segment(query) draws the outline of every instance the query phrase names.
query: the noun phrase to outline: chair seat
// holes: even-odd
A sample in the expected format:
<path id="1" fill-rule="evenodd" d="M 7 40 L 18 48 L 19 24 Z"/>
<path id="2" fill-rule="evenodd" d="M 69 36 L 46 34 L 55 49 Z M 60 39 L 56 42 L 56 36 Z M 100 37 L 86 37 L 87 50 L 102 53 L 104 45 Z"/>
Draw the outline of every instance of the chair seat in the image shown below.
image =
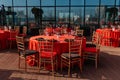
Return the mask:
<path id="1" fill-rule="evenodd" d="M 69 58 L 69 53 L 63 53 L 61 56 L 68 59 L 71 58 L 72 59 L 76 58 L 80 58 L 80 55 L 77 53 L 71 53 L 71 56 Z"/>
<path id="2" fill-rule="evenodd" d="M 45 51 L 41 52 L 41 57 L 44 58 L 51 58 L 51 52 L 50 52 Z M 58 54 L 55 52 L 54 52 L 53 53 L 52 57 L 54 57 Z"/>
<path id="3" fill-rule="evenodd" d="M 87 47 L 83 50 L 86 52 L 96 53 L 97 51 L 98 50 L 94 47 Z"/>
<path id="4" fill-rule="evenodd" d="M 26 50 L 25 52 L 25 56 L 33 55 L 34 54 L 38 53 L 38 51 L 32 50 Z"/>
<path id="5" fill-rule="evenodd" d="M 97 47 L 95 46 L 97 45 L 88 43 L 87 42 L 86 47 Z"/>

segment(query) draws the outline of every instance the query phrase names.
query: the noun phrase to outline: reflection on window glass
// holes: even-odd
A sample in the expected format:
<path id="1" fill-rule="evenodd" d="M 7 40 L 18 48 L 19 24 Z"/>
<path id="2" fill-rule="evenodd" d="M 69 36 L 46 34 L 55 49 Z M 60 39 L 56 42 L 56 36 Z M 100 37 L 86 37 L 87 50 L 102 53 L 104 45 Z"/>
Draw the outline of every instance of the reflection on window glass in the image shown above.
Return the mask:
<path id="1" fill-rule="evenodd" d="M 86 7 L 85 16 L 85 21 L 88 22 L 96 22 L 97 24 L 99 14 L 99 10 L 96 10 L 100 8 L 98 7 Z"/>
<path id="2" fill-rule="evenodd" d="M 68 23 L 69 21 L 69 7 L 57 7 L 56 10 L 56 16 L 57 20 L 56 18 L 57 22 L 67 23 L 66 22 Z"/>
<path id="3" fill-rule="evenodd" d="M 15 25 L 22 25 L 26 24 L 26 8 L 21 8 L 15 7 L 14 10 L 17 14 L 15 16 Z"/>
<path id="4" fill-rule="evenodd" d="M 99 5 L 99 0 L 86 0 L 86 5 Z"/>
<path id="5" fill-rule="evenodd" d="M 13 16 L 17 15 L 15 14 L 17 13 L 13 12 L 13 8 L 9 6 L 10 7 L 6 7 L 5 9 L 7 12 L 6 17 L 7 25 L 13 25 Z M 11 12 L 12 12 L 12 13 L 11 14 Z"/>
<path id="6" fill-rule="evenodd" d="M 56 0 L 56 5 L 69 5 L 69 0 Z"/>
<path id="7" fill-rule="evenodd" d="M 35 22 L 34 14 L 32 12 L 32 8 L 34 7 L 29 7 L 28 10 L 28 18 L 29 22 L 33 22 L 31 21 Z"/>
<path id="8" fill-rule="evenodd" d="M 43 20 L 55 20 L 55 18 L 54 7 L 48 7 L 50 8 L 46 7 L 48 8 L 42 8 L 43 12 L 43 16 L 42 14 Z"/>
<path id="9" fill-rule="evenodd" d="M 26 6 L 26 0 L 14 0 L 14 6 Z"/>
<path id="10" fill-rule="evenodd" d="M 116 5 L 119 5 L 120 7 L 120 0 L 116 0 Z"/>
<path id="11" fill-rule="evenodd" d="M 101 4 L 104 5 L 114 5 L 115 4 L 115 0 L 101 0 Z"/>
<path id="12" fill-rule="evenodd" d="M 12 6 L 12 0 L 0 0 L 0 7 L 1 5 L 8 6 Z"/>
<path id="13" fill-rule="evenodd" d="M 82 7 L 72 7 L 71 10 L 71 21 L 75 24 L 79 24 L 83 23 L 84 15 L 84 8 Z"/>
<path id="14" fill-rule="evenodd" d="M 71 5 L 84 5 L 84 0 L 71 0 Z"/>
<path id="15" fill-rule="evenodd" d="M 54 0 L 41 0 L 41 5 L 44 6 L 54 6 L 55 3 Z"/>
<path id="16" fill-rule="evenodd" d="M 40 0 L 27 0 L 27 5 L 30 6 L 40 6 Z"/>

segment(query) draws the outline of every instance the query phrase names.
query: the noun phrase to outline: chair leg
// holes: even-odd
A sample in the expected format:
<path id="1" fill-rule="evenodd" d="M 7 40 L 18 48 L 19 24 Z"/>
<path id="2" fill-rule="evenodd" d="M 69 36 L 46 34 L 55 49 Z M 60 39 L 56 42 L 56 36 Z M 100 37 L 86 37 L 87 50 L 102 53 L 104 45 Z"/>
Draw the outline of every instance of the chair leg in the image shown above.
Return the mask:
<path id="1" fill-rule="evenodd" d="M 70 76 L 71 70 L 70 72 L 71 67 L 71 63 L 69 61 L 68 73 L 69 78 Z"/>
<path id="2" fill-rule="evenodd" d="M 26 57 L 25 58 L 25 72 L 27 72 L 27 68 Z"/>
<path id="3" fill-rule="evenodd" d="M 12 41 L 10 41 L 9 49 L 11 49 Z"/>
<path id="4" fill-rule="evenodd" d="M 39 55 L 39 52 L 37 56 L 38 56 L 37 59 L 38 57 L 37 61 L 38 65 L 37 63 L 38 68 L 38 72 L 40 72 L 41 63 L 41 59 Z"/>
<path id="5" fill-rule="evenodd" d="M 56 66 L 56 70 L 57 72 L 58 66 L 57 56 L 55 59 L 56 63 L 55 61 Z"/>
<path id="6" fill-rule="evenodd" d="M 61 73 L 62 71 L 62 57 L 61 59 Z"/>
<path id="7" fill-rule="evenodd" d="M 39 62 L 38 66 L 39 70 L 38 70 L 40 73 L 41 66 L 41 62 L 42 64 L 41 59 L 42 58 L 39 58 Z"/>
<path id="8" fill-rule="evenodd" d="M 18 64 L 19 70 L 20 68 L 20 56 L 19 59 Z"/>
<path id="9" fill-rule="evenodd" d="M 98 55 L 96 53 L 95 58 L 95 66 L 97 70 L 98 59 Z"/>
<path id="10" fill-rule="evenodd" d="M 54 62 L 51 58 L 52 68 L 52 76 L 54 76 Z"/>
<path id="11" fill-rule="evenodd" d="M 81 58 L 80 63 L 80 72 L 82 72 L 82 68 L 83 60 Z"/>

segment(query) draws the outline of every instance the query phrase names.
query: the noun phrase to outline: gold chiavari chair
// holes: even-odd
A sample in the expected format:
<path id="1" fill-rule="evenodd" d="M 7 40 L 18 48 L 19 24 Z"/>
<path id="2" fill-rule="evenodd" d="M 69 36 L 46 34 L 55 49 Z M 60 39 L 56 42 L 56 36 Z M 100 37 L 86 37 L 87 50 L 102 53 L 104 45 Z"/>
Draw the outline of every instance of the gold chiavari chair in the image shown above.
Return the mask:
<path id="1" fill-rule="evenodd" d="M 100 51 L 100 42 L 101 38 L 100 40 L 101 36 L 100 36 L 95 32 L 93 32 L 92 40 L 92 44 L 88 44 L 90 45 L 88 46 L 84 49 L 83 56 L 83 58 L 86 59 L 94 60 L 95 62 L 95 66 L 97 69 L 98 64 L 98 60 Z"/>
<path id="2" fill-rule="evenodd" d="M 24 39 L 24 37 L 20 36 L 16 36 L 16 40 L 18 52 L 19 56 L 18 66 L 20 69 L 23 64 L 22 63 L 24 62 L 20 62 L 24 59 L 25 64 L 25 68 L 24 68 L 26 72 L 28 67 L 27 66 L 27 57 L 29 56 L 33 56 L 33 55 L 37 57 L 36 61 L 37 59 L 37 63 L 39 63 L 39 52 L 35 50 L 29 50 L 25 48 Z M 37 66 L 38 66 L 38 65 L 37 64 Z M 32 68 L 31 67 L 31 69 L 32 69 Z"/>
<path id="3" fill-rule="evenodd" d="M 78 40 L 77 39 L 73 40 L 72 39 L 64 40 L 67 41 L 69 45 L 69 49 L 68 53 L 62 53 L 61 58 L 61 70 L 62 72 L 63 65 L 64 65 L 68 67 L 68 75 L 70 78 L 71 71 L 71 67 L 74 63 L 78 63 L 80 68 L 80 72 L 82 72 L 82 47 L 81 49 L 82 45 L 82 38 Z"/>
<path id="4" fill-rule="evenodd" d="M 40 69 L 44 68 L 45 69 L 46 68 L 46 64 L 50 64 L 52 68 L 52 74 L 54 77 L 55 70 L 55 66 L 57 69 L 57 54 L 58 53 L 54 52 L 53 48 L 54 50 L 54 46 L 55 40 L 53 39 L 50 40 L 46 39 L 41 39 L 43 38 L 39 39 L 38 38 L 39 44 L 38 43 L 39 49 L 39 61 L 40 59 L 39 63 L 39 67 Z"/>

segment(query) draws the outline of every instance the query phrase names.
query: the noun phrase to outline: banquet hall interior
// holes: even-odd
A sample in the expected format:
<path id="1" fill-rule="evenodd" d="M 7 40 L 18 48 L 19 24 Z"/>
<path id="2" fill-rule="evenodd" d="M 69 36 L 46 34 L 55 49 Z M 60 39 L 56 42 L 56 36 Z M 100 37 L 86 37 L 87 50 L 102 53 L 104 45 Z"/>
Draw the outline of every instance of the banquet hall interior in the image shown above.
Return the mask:
<path id="1" fill-rule="evenodd" d="M 120 71 L 120 62 L 119 64 L 120 58 L 120 0 L 0 0 L 0 80 L 43 80 L 41 79 L 48 80 L 120 80 L 120 75 L 119 77 Z"/>

